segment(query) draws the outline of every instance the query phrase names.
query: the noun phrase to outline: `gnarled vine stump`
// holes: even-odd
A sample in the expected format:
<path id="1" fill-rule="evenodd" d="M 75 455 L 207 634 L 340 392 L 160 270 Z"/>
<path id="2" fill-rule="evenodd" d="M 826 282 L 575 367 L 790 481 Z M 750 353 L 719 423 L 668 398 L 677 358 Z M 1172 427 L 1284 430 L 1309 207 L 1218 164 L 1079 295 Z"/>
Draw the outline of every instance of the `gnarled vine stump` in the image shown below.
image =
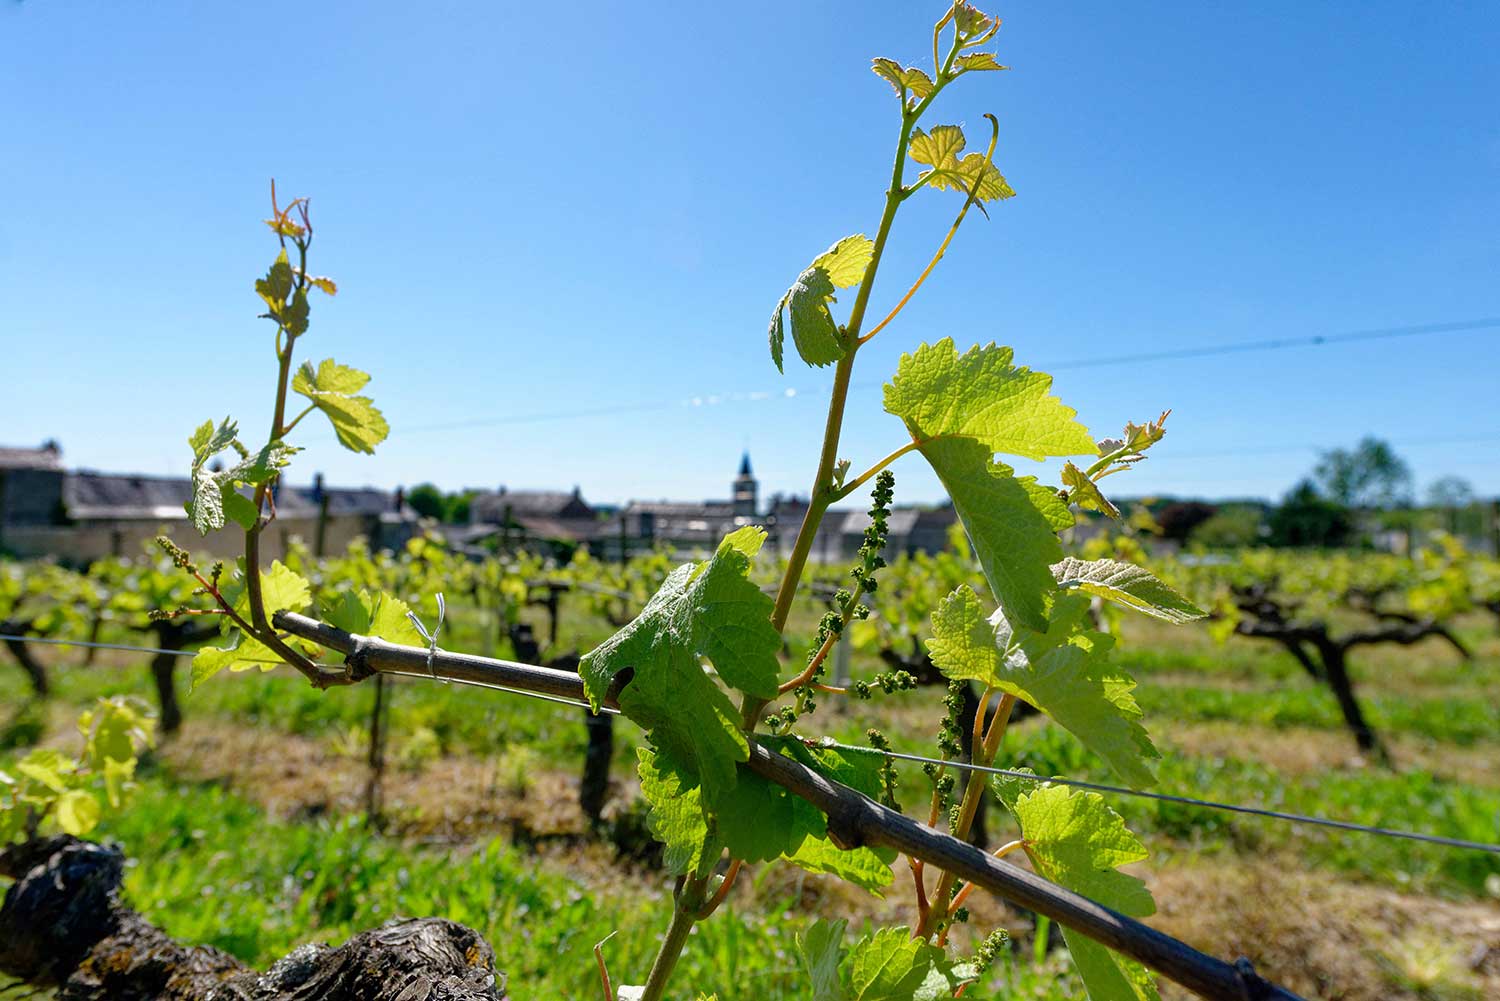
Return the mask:
<path id="1" fill-rule="evenodd" d="M 38 987 L 55 988 L 60 1001 L 409 1001 L 505 1001 L 504 977 L 496 972 L 493 950 L 476 931 L 438 918 L 393 921 L 357 935 L 341 946 L 303 945 L 262 973 L 249 969 L 233 957 L 213 947 L 181 945 L 118 899 L 125 858 L 117 849 L 65 836 L 30 841 L 0 853 L 0 875 L 14 880 L 0 907 L 0 972 Z"/>

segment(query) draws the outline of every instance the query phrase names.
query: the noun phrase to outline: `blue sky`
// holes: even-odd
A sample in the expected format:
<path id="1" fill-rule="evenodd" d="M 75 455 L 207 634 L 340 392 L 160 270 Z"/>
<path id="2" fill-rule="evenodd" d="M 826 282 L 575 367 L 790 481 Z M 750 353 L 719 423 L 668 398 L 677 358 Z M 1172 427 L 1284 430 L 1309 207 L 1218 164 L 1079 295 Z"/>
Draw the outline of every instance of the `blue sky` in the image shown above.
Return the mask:
<path id="1" fill-rule="evenodd" d="M 0 443 L 62 442 L 70 465 L 182 475 L 192 426 L 230 412 L 252 429 L 267 422 L 275 358 L 250 284 L 275 253 L 264 219 L 272 175 L 282 193 L 312 196 L 317 232 L 312 268 L 340 281 L 338 299 L 317 302 L 304 352 L 365 367 L 394 433 L 375 459 L 345 454 L 325 430 L 305 435 L 296 481 L 319 469 L 339 483 L 580 486 L 591 499 L 722 496 L 746 447 L 766 490 L 807 490 L 818 448 L 829 374 L 793 363 L 778 377 L 764 343 L 774 302 L 811 258 L 842 235 L 875 229 L 895 138 L 896 98 L 868 69 L 871 56 L 926 63 L 939 3 L 590 4 L 65 2 L 1 0 L 0 335 L 6 372 Z M 861 467 L 903 439 L 878 390 L 903 350 L 939 337 L 1008 343 L 1033 367 L 1118 355 L 1500 317 L 1500 5 L 1010 3 L 997 42 L 1010 73 L 970 75 L 946 92 L 928 122 L 966 124 L 976 142 L 987 110 L 1001 119 L 998 163 L 1020 195 L 965 225 L 938 271 L 901 318 L 860 353 L 843 451 Z M 1500 493 L 1500 326 L 1460 332 L 1059 371 L 1055 389 L 1099 435 L 1173 408 L 1161 454 L 1115 482 L 1119 492 L 1277 496 L 1314 463 L 1317 451 L 1376 433 L 1393 441 L 1424 484 L 1449 473 Z M 933 252 L 959 203 L 948 192 L 906 202 L 871 307 L 881 316 Z M 898 466 L 898 501 L 935 499 L 937 482 L 912 459 Z"/>

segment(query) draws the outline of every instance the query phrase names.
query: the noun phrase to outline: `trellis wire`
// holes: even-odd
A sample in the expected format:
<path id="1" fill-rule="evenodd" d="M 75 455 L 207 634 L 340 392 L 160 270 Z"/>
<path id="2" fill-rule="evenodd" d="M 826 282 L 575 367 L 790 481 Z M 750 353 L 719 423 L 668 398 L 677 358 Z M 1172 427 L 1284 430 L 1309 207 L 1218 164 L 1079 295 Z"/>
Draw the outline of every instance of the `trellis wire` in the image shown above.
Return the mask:
<path id="1" fill-rule="evenodd" d="M 1500 845 L 1425 833 L 1361 824 L 1354 822 L 1171 794 L 1154 792 L 1083 780 L 1036 774 L 859 745 L 835 742 L 833 746 L 859 751 L 881 754 L 891 759 L 951 768 L 962 771 L 973 771 L 1036 782 L 1046 782 L 1098 792 L 1121 795 L 1308 825 L 1323 827 L 1500 855 Z M 0 634 L 0 640 L 15 640 L 191 657 L 193 650 L 168 650 L 138 646 Z M 543 693 L 469 679 L 444 679 L 458 684 L 508 693 L 566 706 L 589 709 L 588 703 Z M 385 670 L 381 673 L 430 681 L 434 675 L 418 672 Z M 620 710 L 601 705 L 599 712 L 611 715 L 621 715 Z"/>

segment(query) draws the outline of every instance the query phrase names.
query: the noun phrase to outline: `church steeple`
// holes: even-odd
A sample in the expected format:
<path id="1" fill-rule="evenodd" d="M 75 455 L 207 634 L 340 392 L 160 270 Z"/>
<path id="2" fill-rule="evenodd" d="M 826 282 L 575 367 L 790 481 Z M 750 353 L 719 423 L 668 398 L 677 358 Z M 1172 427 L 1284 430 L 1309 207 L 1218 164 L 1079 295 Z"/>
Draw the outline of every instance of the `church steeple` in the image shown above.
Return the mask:
<path id="1" fill-rule="evenodd" d="M 758 512 L 758 482 L 753 474 L 748 449 L 743 455 L 738 475 L 733 482 L 732 489 L 733 506 L 736 517 L 755 518 Z"/>

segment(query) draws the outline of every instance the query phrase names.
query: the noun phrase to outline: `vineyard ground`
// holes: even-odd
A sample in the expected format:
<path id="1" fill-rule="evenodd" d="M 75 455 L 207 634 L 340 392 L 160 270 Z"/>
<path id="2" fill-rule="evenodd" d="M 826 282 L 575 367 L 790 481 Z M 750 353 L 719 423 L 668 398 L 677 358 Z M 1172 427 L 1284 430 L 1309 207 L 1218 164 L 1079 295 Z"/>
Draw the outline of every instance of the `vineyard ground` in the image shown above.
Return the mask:
<path id="1" fill-rule="evenodd" d="M 584 736 L 576 710 L 417 681 L 395 684 L 384 835 L 359 823 L 365 779 L 362 742 L 371 696 L 367 686 L 318 694 L 287 673 L 213 682 L 187 699 L 185 731 L 147 767 L 138 804 L 108 827 L 135 861 L 126 885 L 134 903 L 175 935 L 262 962 L 309 938 L 335 941 L 395 914 L 439 914 L 472 924 L 490 937 L 517 996 L 597 997 L 592 944 L 618 928 L 608 954 L 616 971 L 644 969 L 653 948 L 663 876 L 590 836 L 573 798 Z M 1139 696 L 1164 757 L 1162 790 L 1492 841 L 1500 812 L 1500 643 L 1491 619 L 1474 618 L 1459 629 L 1477 655 L 1466 664 L 1440 643 L 1359 652 L 1359 688 L 1397 757 L 1394 773 L 1358 760 L 1328 694 L 1312 686 L 1289 658 L 1245 640 L 1217 648 L 1201 631 L 1129 621 L 1123 659 L 1141 682 Z M 1491 856 L 1131 800 L 1112 800 L 1154 851 L 1140 871 L 1160 901 L 1156 925 L 1218 955 L 1248 955 L 1268 974 L 1312 998 L 1476 998 L 1500 996 L 1500 861 Z M 903 877 L 883 902 L 830 880 L 775 867 L 756 871 L 723 915 L 700 926 L 684 959 L 687 982 L 732 999 L 799 997 L 791 933 L 817 915 L 900 921 L 909 902 Z M 100 693 L 146 690 L 144 658 L 100 651 L 93 668 L 79 668 L 80 652 L 53 648 L 40 655 L 56 668 L 59 696 L 45 712 L 27 706 L 20 671 L 0 671 L 0 745 L 66 741 L 78 707 Z M 1028 919 L 988 900 L 974 908 L 975 928 L 1010 927 L 1023 946 L 999 971 L 1019 998 L 1080 996 L 1060 954 L 1033 966 Z M 840 715 L 825 706 L 807 729 L 862 743 L 865 728 L 878 724 L 901 749 L 927 753 L 931 741 L 911 723 L 931 718 L 892 698 Z M 1041 721 L 1018 725 L 1004 761 L 1049 773 L 1111 781 L 1107 771 Z M 634 733 L 622 724 L 617 745 L 615 807 L 631 798 Z M 609 632 L 579 607 L 564 610 L 563 623 L 585 647 Z M 483 649 L 459 608 L 452 648 Z M 912 802 L 923 781 L 914 766 L 900 771 Z M 811 608 L 799 614 L 797 627 L 810 632 Z"/>

